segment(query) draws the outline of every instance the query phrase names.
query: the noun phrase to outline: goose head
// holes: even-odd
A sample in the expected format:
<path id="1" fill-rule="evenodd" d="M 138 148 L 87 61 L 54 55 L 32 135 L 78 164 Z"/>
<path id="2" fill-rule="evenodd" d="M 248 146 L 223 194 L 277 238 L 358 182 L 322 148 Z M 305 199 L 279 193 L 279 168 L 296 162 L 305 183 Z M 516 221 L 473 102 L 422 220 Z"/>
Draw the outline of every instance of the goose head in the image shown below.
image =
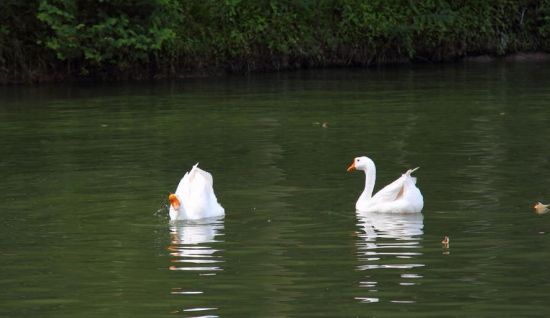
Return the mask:
<path id="1" fill-rule="evenodd" d="M 171 206 L 174 210 L 178 210 L 181 204 L 181 203 L 179 199 L 176 194 L 170 193 L 168 198 Z"/>
<path id="2" fill-rule="evenodd" d="M 347 169 L 348 172 L 355 170 L 360 170 L 365 171 L 370 168 L 374 168 L 374 162 L 369 158 L 365 156 L 361 156 L 363 157 L 355 157 L 352 163 Z"/>
<path id="3" fill-rule="evenodd" d="M 171 193 L 168 198 L 170 202 L 169 213 L 172 220 L 178 219 L 183 215 L 185 215 L 186 211 L 186 210 L 182 202 L 178 196 L 178 195 Z"/>

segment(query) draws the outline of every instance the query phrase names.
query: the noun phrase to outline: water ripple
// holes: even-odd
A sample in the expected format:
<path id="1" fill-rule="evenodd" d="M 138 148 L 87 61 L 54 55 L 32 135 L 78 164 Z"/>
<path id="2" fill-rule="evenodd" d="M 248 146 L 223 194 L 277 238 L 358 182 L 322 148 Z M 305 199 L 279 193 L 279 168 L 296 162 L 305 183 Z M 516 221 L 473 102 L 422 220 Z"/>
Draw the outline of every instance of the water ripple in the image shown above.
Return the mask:
<path id="1" fill-rule="evenodd" d="M 362 303 L 373 303 L 387 300 L 380 297 L 373 297 L 373 293 L 383 293 L 383 295 L 394 295 L 398 290 L 387 290 L 391 286 L 406 287 L 416 285 L 422 276 L 413 271 L 426 265 L 420 262 L 421 253 L 421 237 L 423 233 L 423 214 L 398 214 L 376 213 L 357 213 L 357 225 L 360 229 L 357 233 L 358 239 L 356 243 L 358 264 L 356 270 L 366 272 L 365 280 L 359 282 L 359 287 L 366 290 L 369 294 L 368 296 L 358 296 L 354 298 Z M 414 301 L 405 299 L 386 299 L 393 303 L 410 303 Z M 395 284 L 381 286 L 380 281 L 388 281 L 387 275 L 391 275 L 389 279 L 395 281 Z M 377 277 L 386 277 L 378 280 Z M 401 293 L 398 297 L 404 297 Z"/>
<path id="2" fill-rule="evenodd" d="M 171 243 L 168 248 L 170 252 L 172 266 L 168 267 L 171 270 L 196 271 L 206 272 L 221 271 L 222 269 L 219 264 L 223 262 L 221 251 L 211 247 L 211 243 L 218 243 L 217 237 L 222 235 L 224 224 L 218 220 L 205 220 L 207 221 L 183 222 L 172 222 L 170 228 Z"/>

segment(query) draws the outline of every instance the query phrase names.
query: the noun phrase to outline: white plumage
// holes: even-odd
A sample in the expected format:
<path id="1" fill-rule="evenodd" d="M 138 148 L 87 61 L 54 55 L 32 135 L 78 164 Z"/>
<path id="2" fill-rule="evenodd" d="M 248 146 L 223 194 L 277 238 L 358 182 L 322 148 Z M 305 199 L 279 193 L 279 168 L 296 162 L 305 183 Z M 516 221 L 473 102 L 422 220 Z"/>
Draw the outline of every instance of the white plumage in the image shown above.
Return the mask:
<path id="1" fill-rule="evenodd" d="M 348 169 L 348 171 L 357 170 L 365 171 L 365 187 L 356 204 L 356 210 L 362 212 L 384 212 L 407 213 L 414 213 L 421 212 L 423 205 L 423 197 L 420 191 L 416 186 L 416 178 L 410 175 L 419 168 L 409 170 L 399 178 L 382 189 L 373 196 L 372 194 L 374 187 L 376 176 L 376 170 L 374 162 L 368 157 L 356 157 Z"/>
<path id="2" fill-rule="evenodd" d="M 205 218 L 223 216 L 225 212 L 223 207 L 219 204 L 213 189 L 213 179 L 211 174 L 199 168 L 198 163 L 193 166 L 192 171 L 187 172 L 181 180 L 174 194 L 169 195 L 170 205 L 170 209 L 169 213 L 172 220 L 193 220 Z"/>

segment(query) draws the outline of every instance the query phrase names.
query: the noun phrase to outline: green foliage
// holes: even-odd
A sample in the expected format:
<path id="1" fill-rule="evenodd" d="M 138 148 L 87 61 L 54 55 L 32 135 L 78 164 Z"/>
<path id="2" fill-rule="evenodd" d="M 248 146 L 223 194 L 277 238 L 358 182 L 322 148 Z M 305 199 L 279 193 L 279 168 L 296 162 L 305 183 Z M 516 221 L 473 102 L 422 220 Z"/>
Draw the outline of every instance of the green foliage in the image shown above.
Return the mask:
<path id="1" fill-rule="evenodd" d="M 109 76 L 140 77 L 153 75 L 172 76 L 193 72 L 226 70 L 235 71 L 305 67 L 312 65 L 364 65 L 397 61 L 454 59 L 467 55 L 486 54 L 501 55 L 521 51 L 550 50 L 550 0 L 278 0 L 33 0 L 29 1 L 3 0 L 0 4 L 0 42 L 0 77 L 30 77 L 53 73 L 61 76 Z"/>
<path id="2" fill-rule="evenodd" d="M 0 82 L 5 82 L 12 80 L 28 81 L 41 69 L 43 69 L 46 63 L 44 59 L 48 55 L 44 51 L 37 47 L 36 38 L 41 36 L 44 30 L 35 17 L 35 13 L 37 9 L 37 1 L 4 0 L 0 2 Z"/>
<path id="3" fill-rule="evenodd" d="M 537 19 L 537 23 L 538 31 L 540 34 L 541 47 L 546 50 L 550 50 L 550 0 L 542 0 L 539 7 L 537 8 L 538 10 L 537 14 L 534 15 Z"/>
<path id="4" fill-rule="evenodd" d="M 55 52 L 57 59 L 78 64 L 83 68 L 88 67 L 96 68 L 107 67 L 114 67 L 119 70 L 124 70 L 136 64 L 151 62 L 151 58 L 161 50 L 164 44 L 174 40 L 176 35 L 172 29 L 176 17 L 172 12 L 176 7 L 176 1 L 165 0 L 135 1 L 111 1 L 91 0 L 87 1 L 67 0 L 41 0 L 37 15 L 38 20 L 50 27 L 53 33 L 43 41 L 38 41 L 49 49 Z"/>

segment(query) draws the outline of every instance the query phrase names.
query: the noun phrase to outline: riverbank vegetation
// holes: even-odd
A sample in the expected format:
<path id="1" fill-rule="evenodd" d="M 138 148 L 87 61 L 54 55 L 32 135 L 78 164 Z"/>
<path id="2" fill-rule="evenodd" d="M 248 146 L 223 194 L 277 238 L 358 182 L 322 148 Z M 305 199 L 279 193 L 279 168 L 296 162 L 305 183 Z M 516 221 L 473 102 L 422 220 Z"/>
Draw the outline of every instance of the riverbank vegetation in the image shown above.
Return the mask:
<path id="1" fill-rule="evenodd" d="M 3 0 L 0 6 L 0 82 L 29 82 L 74 79 L 121 79 L 172 78 L 214 73 L 275 70 L 324 66 L 367 65 L 414 61 L 440 61 L 484 54 L 499 56 L 517 52 L 550 51 L 550 0 L 316 0 L 35 0 Z"/>

